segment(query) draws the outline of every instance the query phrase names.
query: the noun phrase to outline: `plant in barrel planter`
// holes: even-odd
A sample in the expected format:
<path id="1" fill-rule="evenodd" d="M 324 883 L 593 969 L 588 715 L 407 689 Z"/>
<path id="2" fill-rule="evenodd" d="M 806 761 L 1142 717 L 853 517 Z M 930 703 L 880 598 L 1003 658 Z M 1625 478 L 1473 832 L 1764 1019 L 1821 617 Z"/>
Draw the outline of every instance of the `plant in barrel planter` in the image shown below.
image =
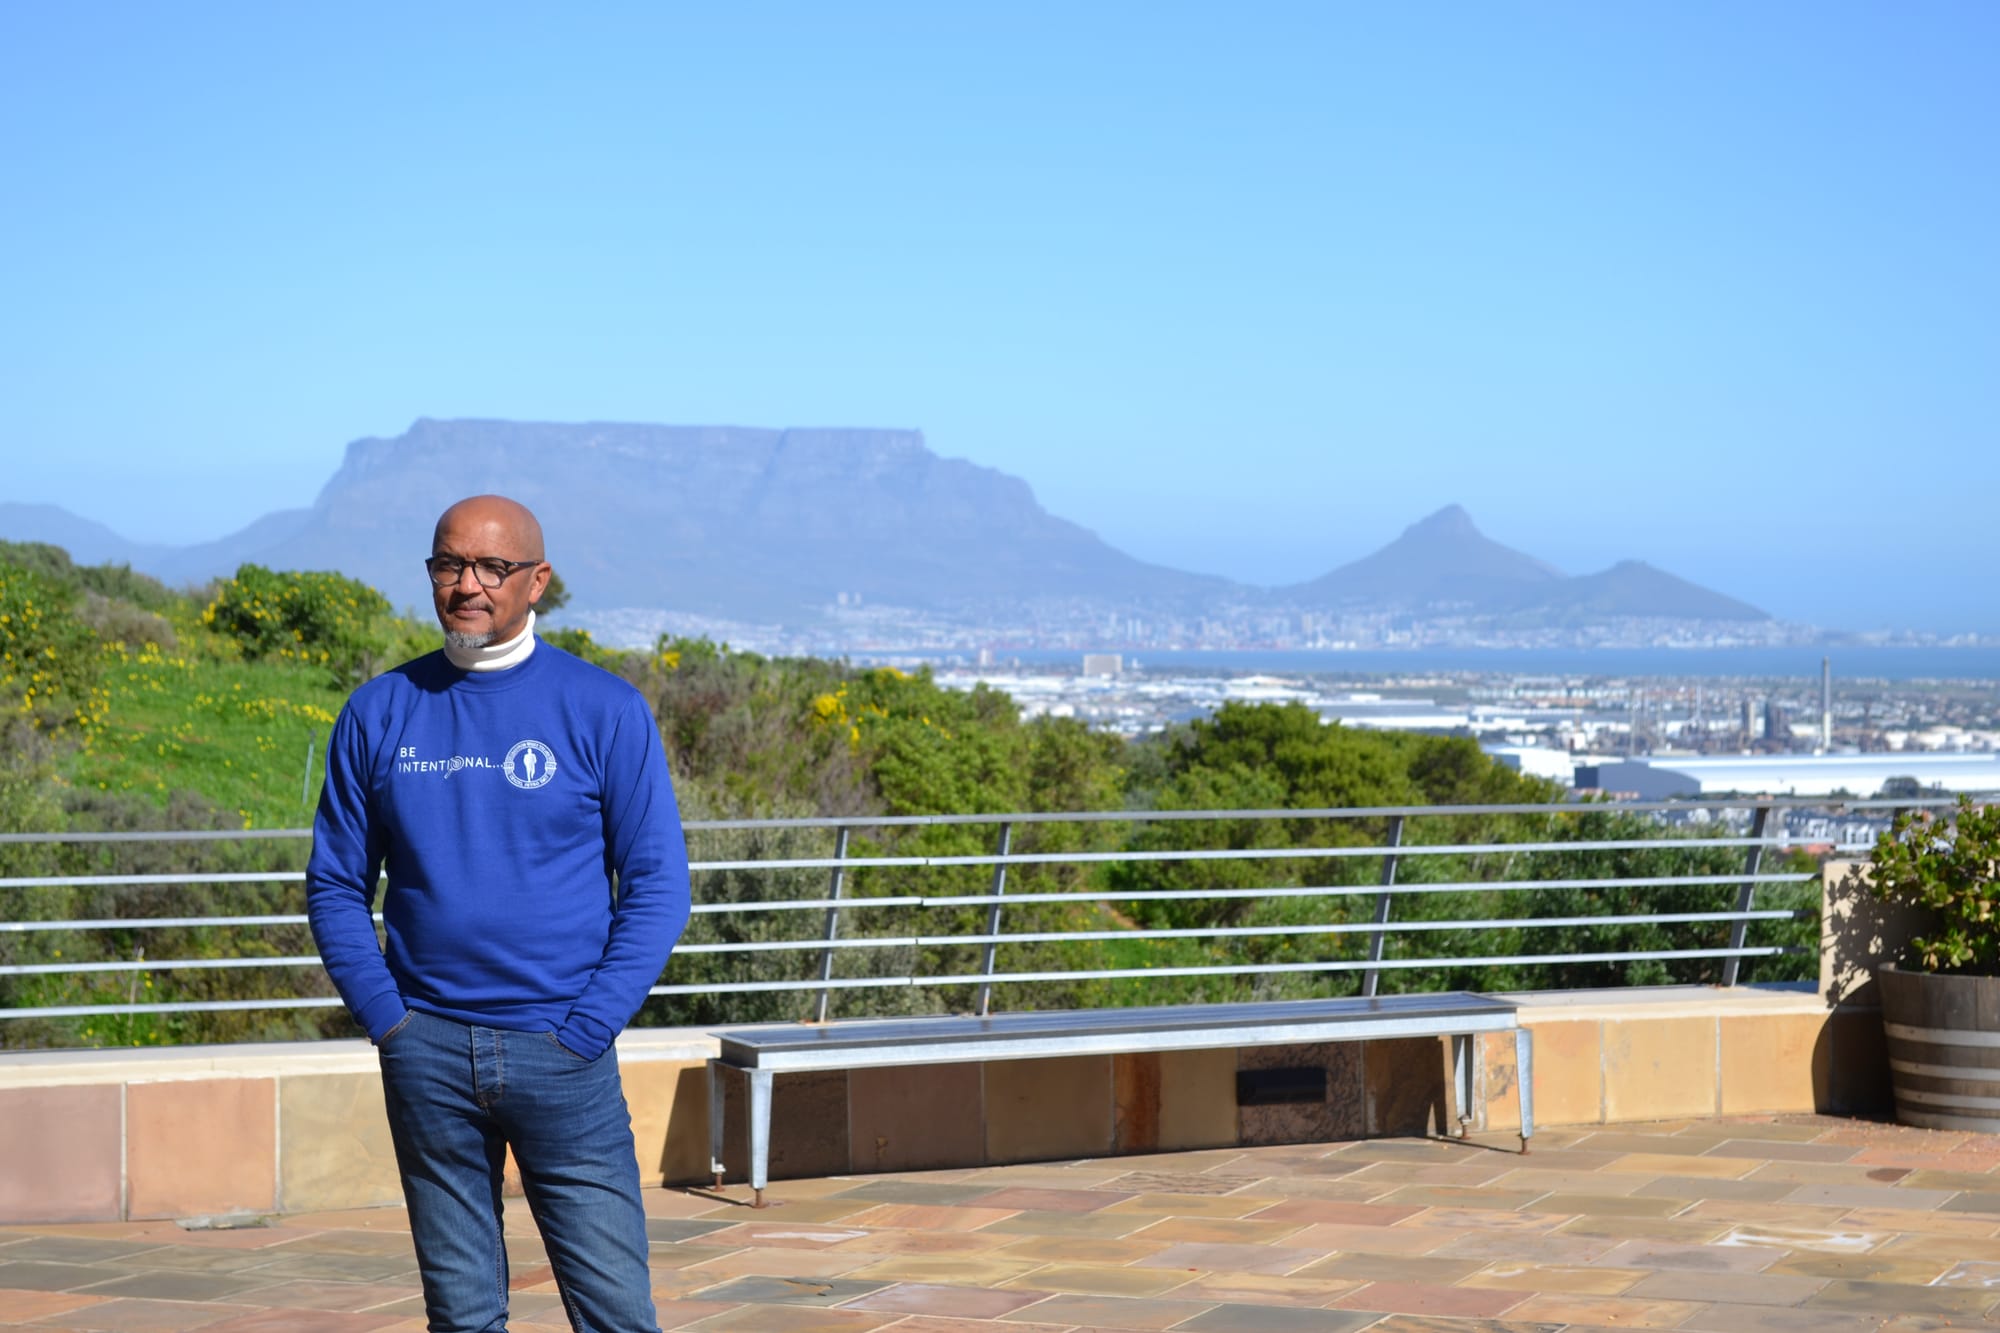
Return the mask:
<path id="1" fill-rule="evenodd" d="M 1870 888 L 1876 899 L 1920 908 L 1929 914 L 1934 928 L 1911 939 L 1902 961 L 1877 971 L 1898 1119 L 1905 1123 L 1935 1128 L 2000 1132 L 2000 805 L 1979 806 L 1963 795 L 1947 818 L 1930 811 L 1899 813 L 1877 841 L 1870 856 Z"/>

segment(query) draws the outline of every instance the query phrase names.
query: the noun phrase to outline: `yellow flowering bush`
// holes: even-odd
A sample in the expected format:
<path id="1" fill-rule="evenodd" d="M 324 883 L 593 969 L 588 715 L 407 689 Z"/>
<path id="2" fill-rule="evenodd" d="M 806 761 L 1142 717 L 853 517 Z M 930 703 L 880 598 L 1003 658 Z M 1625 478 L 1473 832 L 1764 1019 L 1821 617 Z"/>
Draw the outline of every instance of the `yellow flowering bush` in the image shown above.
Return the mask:
<path id="1" fill-rule="evenodd" d="M 326 667 L 343 686 L 359 683 L 379 668 L 394 645 L 393 608 L 379 592 L 358 581 L 331 571 L 277 572 L 247 563 L 222 585 L 202 616 L 203 623 L 236 642 L 247 659 L 268 658 Z"/>
<path id="2" fill-rule="evenodd" d="M 101 686 L 102 658 L 94 633 L 75 616 L 76 591 L 33 571 L 10 563 L 0 563 L 0 706 L 43 730 L 90 726 L 100 719 L 106 702 Z"/>

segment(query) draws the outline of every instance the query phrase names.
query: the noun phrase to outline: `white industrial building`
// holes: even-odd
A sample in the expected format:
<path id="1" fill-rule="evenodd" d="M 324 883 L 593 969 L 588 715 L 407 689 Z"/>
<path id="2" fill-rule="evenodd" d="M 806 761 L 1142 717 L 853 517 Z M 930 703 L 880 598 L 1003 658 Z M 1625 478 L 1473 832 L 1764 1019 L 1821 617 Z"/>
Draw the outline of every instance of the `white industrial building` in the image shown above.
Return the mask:
<path id="1" fill-rule="evenodd" d="M 1734 793 L 1818 797 L 1843 793 L 1864 798 L 1878 794 L 1894 779 L 1913 779 L 1919 789 L 1952 792 L 2000 792 L 2000 753 L 1897 753 L 1818 755 L 1656 755 L 1576 767 L 1576 786 L 1636 795 L 1644 800 Z"/>

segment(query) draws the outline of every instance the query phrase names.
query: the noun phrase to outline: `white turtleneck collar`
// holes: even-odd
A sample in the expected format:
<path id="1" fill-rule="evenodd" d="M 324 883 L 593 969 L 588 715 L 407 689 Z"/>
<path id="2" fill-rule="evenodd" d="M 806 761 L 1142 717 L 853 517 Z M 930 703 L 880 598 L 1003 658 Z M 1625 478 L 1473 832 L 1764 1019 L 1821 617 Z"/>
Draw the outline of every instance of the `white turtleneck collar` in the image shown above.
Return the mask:
<path id="1" fill-rule="evenodd" d="M 470 649 L 455 647 L 447 641 L 443 650 L 449 661 L 459 669 L 472 672 L 498 671 L 514 667 L 525 661 L 534 650 L 536 615 L 530 608 L 523 630 L 510 641 Z"/>

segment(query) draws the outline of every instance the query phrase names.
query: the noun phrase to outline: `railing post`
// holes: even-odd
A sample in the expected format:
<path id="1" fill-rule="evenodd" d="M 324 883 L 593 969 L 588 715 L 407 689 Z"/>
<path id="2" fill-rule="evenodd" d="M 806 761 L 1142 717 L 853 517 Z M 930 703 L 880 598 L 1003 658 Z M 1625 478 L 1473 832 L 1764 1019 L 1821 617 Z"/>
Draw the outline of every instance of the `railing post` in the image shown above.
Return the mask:
<path id="1" fill-rule="evenodd" d="M 990 979 L 996 971 L 998 941 L 989 939 L 983 950 L 982 975 Z M 989 1016 L 992 984 L 990 980 L 982 983 L 977 993 L 976 1012 L 980 1017 Z M 996 897 L 1004 894 L 1007 866 L 1004 860 L 995 865 L 989 892 Z M 997 900 L 989 904 L 986 931 L 987 936 L 998 935 L 1003 905 Z M 1012 823 L 1002 822 L 995 854 L 1003 858 L 1010 853 Z"/>
<path id="2" fill-rule="evenodd" d="M 1379 880 L 1384 892 L 1378 894 L 1373 920 L 1378 927 L 1388 923 L 1391 913 L 1392 895 L 1389 891 L 1395 883 L 1399 859 L 1394 849 L 1401 847 L 1405 818 L 1399 815 L 1391 818 L 1387 842 L 1391 850 L 1383 858 Z M 1370 934 L 1368 962 L 1380 963 L 1384 952 L 1385 932 L 1378 929 Z M 1365 998 L 1377 995 L 1380 971 L 1372 966 L 1364 972 L 1361 993 Z"/>
<path id="3" fill-rule="evenodd" d="M 1744 870 L 1745 880 L 1739 887 L 1736 910 L 1740 913 L 1746 913 L 1753 909 L 1756 885 L 1754 877 L 1760 872 L 1764 848 L 1762 840 L 1766 835 L 1772 808 L 1770 804 L 1764 802 L 1756 807 L 1750 835 L 1758 841 L 1748 849 Z M 1721 983 L 1725 988 L 1737 985 L 1741 955 L 1733 953 L 1723 960 Z M 1731 923 L 1728 946 L 1733 950 L 1743 948 L 1747 937 L 1748 921 L 1740 918 Z"/>
<path id="4" fill-rule="evenodd" d="M 824 983 L 830 981 L 833 975 L 834 955 L 833 943 L 838 938 L 839 920 L 838 902 L 842 898 L 845 865 L 837 865 L 832 869 L 828 896 L 835 902 L 826 911 L 824 937 L 828 945 L 821 955 L 820 980 Z M 827 1022 L 831 990 L 829 985 L 818 992 L 813 1021 L 820 1023 Z M 843 825 L 838 828 L 835 859 L 843 862 L 847 854 L 850 829 Z"/>

